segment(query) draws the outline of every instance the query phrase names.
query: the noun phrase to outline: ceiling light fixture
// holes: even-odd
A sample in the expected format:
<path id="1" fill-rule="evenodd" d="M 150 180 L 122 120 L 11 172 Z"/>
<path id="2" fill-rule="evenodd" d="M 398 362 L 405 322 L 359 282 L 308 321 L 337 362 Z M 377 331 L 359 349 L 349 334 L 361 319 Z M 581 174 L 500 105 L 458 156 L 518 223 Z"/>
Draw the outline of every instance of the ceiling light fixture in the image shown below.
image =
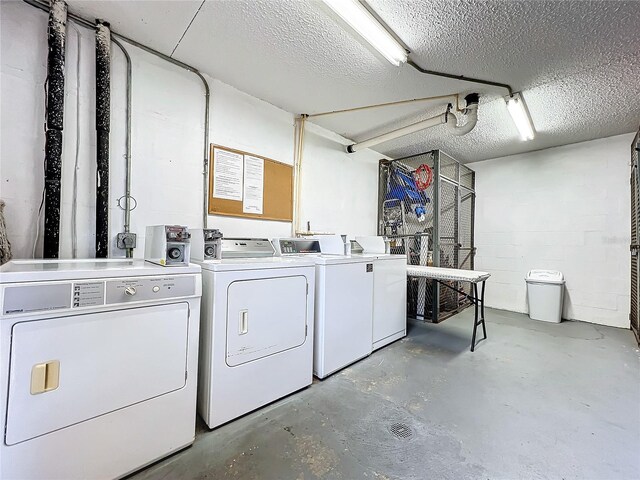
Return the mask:
<path id="1" fill-rule="evenodd" d="M 397 66 L 407 61 L 407 53 L 405 49 L 369 11 L 357 0 L 323 0 L 331 9 L 393 65 Z"/>
<path id="2" fill-rule="evenodd" d="M 534 137 L 534 133 L 533 124 L 524 100 L 520 93 L 515 93 L 511 96 L 505 98 L 507 108 L 520 134 L 521 138 L 525 141 L 532 140 Z"/>

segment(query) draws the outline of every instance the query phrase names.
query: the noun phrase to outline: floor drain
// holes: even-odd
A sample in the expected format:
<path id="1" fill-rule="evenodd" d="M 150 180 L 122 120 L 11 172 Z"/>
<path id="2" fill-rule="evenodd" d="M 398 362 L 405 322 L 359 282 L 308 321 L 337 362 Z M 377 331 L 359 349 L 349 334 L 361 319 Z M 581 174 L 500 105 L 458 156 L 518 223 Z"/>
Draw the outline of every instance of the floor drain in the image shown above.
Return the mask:
<path id="1" fill-rule="evenodd" d="M 413 437 L 414 433 L 410 426 L 404 423 L 393 423 L 389 428 L 391 434 L 401 439 L 408 439 Z"/>

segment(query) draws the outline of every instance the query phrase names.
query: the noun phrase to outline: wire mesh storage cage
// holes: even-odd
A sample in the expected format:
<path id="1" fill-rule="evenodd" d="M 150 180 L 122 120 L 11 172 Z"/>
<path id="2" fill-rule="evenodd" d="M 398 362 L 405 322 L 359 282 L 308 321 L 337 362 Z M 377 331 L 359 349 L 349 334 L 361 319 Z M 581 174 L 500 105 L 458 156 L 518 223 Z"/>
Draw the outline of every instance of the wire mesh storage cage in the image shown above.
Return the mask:
<path id="1" fill-rule="evenodd" d="M 439 150 L 393 160 L 380 160 L 379 165 L 379 188 L 378 233 L 391 240 L 391 252 L 406 254 L 408 263 L 415 265 L 429 265 L 470 270 L 474 268 L 475 172 Z M 469 306 L 470 302 L 464 294 L 445 288 L 436 282 L 423 278 L 408 278 L 408 316 L 426 321 L 439 322 Z M 470 294 L 470 284 L 461 282 L 450 282 L 455 289 Z"/>

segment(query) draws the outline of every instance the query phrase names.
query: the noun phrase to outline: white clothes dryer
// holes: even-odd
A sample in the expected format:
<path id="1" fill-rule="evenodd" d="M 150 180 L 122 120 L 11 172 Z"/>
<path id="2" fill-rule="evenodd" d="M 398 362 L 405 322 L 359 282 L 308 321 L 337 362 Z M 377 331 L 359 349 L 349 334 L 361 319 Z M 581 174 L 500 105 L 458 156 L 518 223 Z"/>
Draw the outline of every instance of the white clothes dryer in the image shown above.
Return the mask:
<path id="1" fill-rule="evenodd" d="M 222 259 L 200 261 L 203 271 L 203 290 L 198 411 L 209 427 L 214 428 L 310 385 L 312 381 L 315 271 L 313 262 L 308 260 L 275 258 L 273 248 L 267 239 L 222 239 Z"/>
<path id="2" fill-rule="evenodd" d="M 136 260 L 102 260 L 40 260 L 12 261 L 0 267 L 0 415 L 4 437 L 0 447 L 0 478 L 40 479 L 45 478 L 83 479 L 121 477 L 191 444 L 194 440 L 199 318 L 201 286 L 200 267 L 195 265 L 167 268 Z"/>

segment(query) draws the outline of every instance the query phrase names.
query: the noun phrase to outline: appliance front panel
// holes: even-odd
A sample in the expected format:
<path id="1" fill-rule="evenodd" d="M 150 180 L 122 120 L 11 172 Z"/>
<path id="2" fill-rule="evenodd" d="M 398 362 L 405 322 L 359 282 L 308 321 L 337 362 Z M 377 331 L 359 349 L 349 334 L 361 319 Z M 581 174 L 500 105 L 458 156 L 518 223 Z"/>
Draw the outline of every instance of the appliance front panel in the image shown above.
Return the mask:
<path id="1" fill-rule="evenodd" d="M 233 367 L 303 345 L 306 339 L 307 281 L 305 276 L 290 276 L 236 281 L 228 286 L 226 365 Z"/>
<path id="2" fill-rule="evenodd" d="M 323 343 L 316 347 L 323 349 L 323 364 L 314 366 L 315 373 L 322 377 L 340 369 L 370 354 L 372 349 L 373 293 L 373 272 L 367 268 L 368 263 L 348 263 L 318 267 L 323 269 L 322 282 L 320 286 L 320 295 L 316 298 L 316 302 L 323 302 L 323 318 L 316 318 L 317 328 L 323 330 L 316 340 Z"/>
<path id="3" fill-rule="evenodd" d="M 10 446 L 185 387 L 186 380 L 189 309 L 187 302 L 166 305 L 145 307 L 16 323 L 12 330 L 7 415 L 5 441 Z"/>
<path id="4" fill-rule="evenodd" d="M 377 342 L 392 335 L 406 330 L 406 298 L 407 292 L 406 259 L 402 258 L 396 259 L 387 259 L 375 262 L 374 273 L 374 300 L 373 323 L 373 343 Z"/>

